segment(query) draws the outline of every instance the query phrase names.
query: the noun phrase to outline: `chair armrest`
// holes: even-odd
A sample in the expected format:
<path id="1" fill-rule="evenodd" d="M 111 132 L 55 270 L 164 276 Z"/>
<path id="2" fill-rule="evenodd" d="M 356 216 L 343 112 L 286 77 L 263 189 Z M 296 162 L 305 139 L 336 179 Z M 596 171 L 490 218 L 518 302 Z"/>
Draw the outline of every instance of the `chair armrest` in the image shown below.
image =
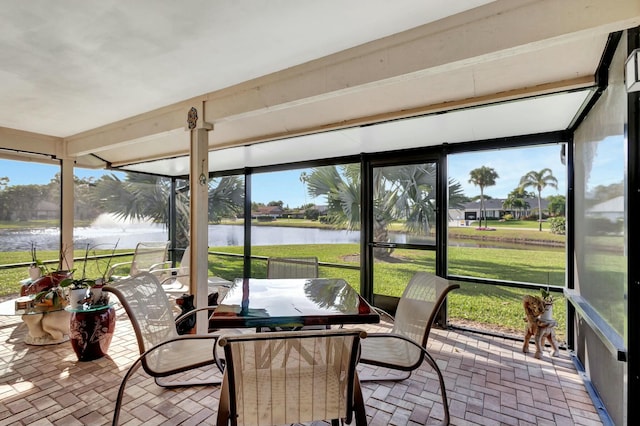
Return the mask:
<path id="1" fill-rule="evenodd" d="M 423 352 L 424 358 L 427 362 L 437 374 L 441 391 L 441 397 L 444 410 L 444 418 L 441 425 L 449 425 L 450 419 L 449 409 L 444 379 L 443 375 L 436 361 L 426 349 L 412 339 L 395 333 L 371 333 L 366 336 L 368 340 L 377 338 L 396 338 L 402 340 L 411 344 Z"/>
<path id="2" fill-rule="evenodd" d="M 177 341 L 181 341 L 197 339 L 207 339 L 212 340 L 212 359 L 222 374 L 224 370 L 224 362 L 220 358 L 216 350 L 220 335 L 209 334 L 207 335 L 189 335 L 179 336 L 160 343 L 143 352 L 133 363 L 126 372 L 121 382 L 116 399 L 116 404 L 113 413 L 112 424 L 117 426 L 126 384 L 129 379 L 141 364 L 144 366 L 146 365 L 146 357 L 166 345 L 171 344 Z M 176 373 L 181 372 L 189 368 L 189 365 L 184 368 L 180 368 Z M 182 383 L 172 386 L 184 386 L 193 384 Z M 206 383 L 220 385 L 220 381 Z M 155 378 L 160 377 L 156 374 L 152 374 Z M 162 375 L 169 375 L 174 373 L 165 374 Z M 204 383 L 197 383 L 200 384 L 206 384 Z"/>
<path id="3" fill-rule="evenodd" d="M 376 313 L 382 317 L 387 317 L 390 321 L 391 322 L 395 322 L 395 319 L 391 314 L 384 310 L 380 308 L 373 306 L 372 307 L 372 308 Z"/>
<path id="4" fill-rule="evenodd" d="M 396 338 L 402 340 L 411 344 L 418 348 L 422 351 L 425 356 L 425 358 L 432 368 L 437 371 L 438 375 L 441 376 L 441 372 L 435 360 L 428 351 L 428 350 L 416 342 L 412 339 L 398 334 L 392 333 L 371 333 L 367 335 L 367 339 L 384 338 Z M 444 381 L 442 378 L 442 387 L 444 390 Z"/>
<path id="5" fill-rule="evenodd" d="M 168 267 L 171 265 L 171 261 L 165 261 L 158 263 L 154 264 L 149 267 L 149 272 L 160 272 L 165 273 L 167 269 L 175 269 Z"/>
<path id="6" fill-rule="evenodd" d="M 204 307 L 200 308 L 197 308 L 182 314 L 175 318 L 175 321 L 176 325 L 183 321 L 190 316 L 198 312 L 205 310 L 207 310 L 207 311 L 216 309 L 219 305 L 212 305 Z"/>
<path id="7" fill-rule="evenodd" d="M 129 262 L 122 262 L 113 264 L 109 269 L 105 275 L 105 280 L 109 282 L 109 279 L 114 273 L 118 268 L 123 267 L 128 265 L 130 268 L 133 262 L 131 261 L 127 261 Z"/>
<path id="8" fill-rule="evenodd" d="M 188 276 L 186 275 L 179 275 L 180 268 L 169 268 L 159 269 L 148 271 L 157 277 L 162 285 L 169 283 L 173 281 L 178 277 Z M 169 276 L 163 277 L 168 274 Z"/>

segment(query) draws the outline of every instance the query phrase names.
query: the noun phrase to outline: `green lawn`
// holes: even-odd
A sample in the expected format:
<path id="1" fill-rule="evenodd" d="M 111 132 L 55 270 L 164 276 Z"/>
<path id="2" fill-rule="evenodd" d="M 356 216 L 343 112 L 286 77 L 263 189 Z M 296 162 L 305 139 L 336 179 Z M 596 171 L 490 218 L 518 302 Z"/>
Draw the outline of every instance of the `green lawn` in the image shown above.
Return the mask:
<path id="1" fill-rule="evenodd" d="M 529 282 L 534 279 L 540 279 L 539 283 L 546 283 L 549 276 L 554 284 L 563 285 L 565 264 L 564 255 L 546 251 L 478 249 L 476 248 L 450 248 L 451 274 L 481 276 L 485 278 Z M 521 298 L 526 294 L 539 295 L 536 291 L 492 285 L 461 283 L 461 288 L 453 292 L 449 298 L 449 316 L 452 321 L 477 327 L 485 327 L 517 334 L 523 333 L 525 323 Z M 375 266 L 375 292 L 399 297 L 414 270 L 434 271 L 435 252 L 418 252 L 411 250 L 395 250 L 394 257 L 402 261 L 396 263 L 377 262 Z M 318 256 L 321 262 L 348 264 L 358 267 L 359 244 L 337 244 L 333 245 L 286 245 L 274 247 L 253 247 L 253 256 Z M 242 276 L 242 262 L 222 256 L 210 256 L 210 273 L 229 279 Z M 336 276 L 344 278 L 354 287 L 359 290 L 360 271 L 321 267 L 319 275 L 325 277 Z M 564 298 L 561 294 L 554 294 L 555 301 L 554 316 L 559 325 L 556 331 L 559 341 L 565 338 L 566 309 Z M 252 267 L 252 277 L 266 277 L 266 261 L 254 259 Z M 242 248 L 212 247 L 211 251 L 242 253 Z"/>
<path id="2" fill-rule="evenodd" d="M 470 238 L 488 241 L 498 241 L 524 243 L 549 243 L 564 246 L 566 239 L 566 235 L 561 235 L 553 234 L 549 231 L 541 231 L 529 229 L 515 228 L 496 228 L 493 230 L 478 230 L 474 227 L 450 227 L 448 231 L 449 238 L 457 238 L 459 239 Z"/>
<path id="3" fill-rule="evenodd" d="M 449 250 L 449 274 L 498 280 L 528 282 L 564 286 L 565 257 L 563 252 L 538 249 L 532 246 L 525 250 L 460 247 L 451 246 Z M 523 295 L 533 292 L 501 286 L 463 283 L 462 288 L 454 292 L 449 299 L 449 314 L 453 321 L 470 322 L 513 330 L 521 330 L 524 325 L 521 301 Z M 400 296 L 413 271 L 419 270 L 434 271 L 435 251 L 396 250 L 393 255 L 395 262 L 376 262 L 374 290 L 377 294 Z M 316 256 L 323 262 L 359 267 L 359 244 L 301 245 L 255 246 L 252 251 L 254 256 Z M 451 232 L 468 237 L 519 238 L 523 241 L 541 240 L 563 242 L 565 237 L 554 235 L 547 231 L 539 232 L 534 230 L 518 229 L 515 237 L 514 230 L 500 229 L 493 231 L 480 231 L 470 228 L 450 228 Z M 211 255 L 209 259 L 210 274 L 232 280 L 243 275 L 242 258 Z M 0 296 L 15 294 L 19 289 L 19 281 L 27 277 L 25 266 L 17 269 L 0 269 Z M 344 278 L 359 291 L 360 271 L 322 266 L 320 270 L 320 276 L 336 276 Z M 298 219 L 281 219 L 275 222 L 263 222 L 259 225 L 284 226 L 319 226 L 318 222 Z M 30 261 L 29 253 L 0 253 L 0 265 Z M 90 261 L 84 274 L 88 277 L 99 277 L 105 272 L 107 260 L 103 259 L 98 262 Z M 564 335 L 565 302 L 558 294 L 554 315 L 559 322 L 558 335 Z M 266 261 L 257 259 L 252 262 L 252 277 L 262 277 L 266 276 Z M 211 247 L 209 251 L 242 254 L 242 247 Z M 56 259 L 57 252 L 37 252 L 40 259 Z M 82 262 L 75 262 L 76 276 L 81 275 Z M 112 263 L 130 260 L 130 256 L 112 261 Z M 73 254 L 81 258 L 85 253 L 80 250 Z M 118 252 L 131 252 L 131 250 L 118 250 Z"/>

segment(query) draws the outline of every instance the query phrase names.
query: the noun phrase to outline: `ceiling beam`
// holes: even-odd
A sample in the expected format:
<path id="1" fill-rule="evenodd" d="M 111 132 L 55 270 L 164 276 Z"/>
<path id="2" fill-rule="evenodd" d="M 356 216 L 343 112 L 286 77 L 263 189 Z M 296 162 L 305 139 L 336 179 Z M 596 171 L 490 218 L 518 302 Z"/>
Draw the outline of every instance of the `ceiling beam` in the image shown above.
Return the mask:
<path id="1" fill-rule="evenodd" d="M 123 149 L 137 143 L 148 142 L 153 136 L 184 127 L 186 112 L 193 103 L 205 102 L 205 121 L 212 123 L 236 122 L 280 111 L 294 110 L 299 107 L 356 94 L 378 87 L 389 87 L 410 80 L 481 64 L 600 34 L 605 34 L 640 25 L 640 3 L 636 0 L 562 0 L 499 0 L 478 8 L 269 75 L 79 134 L 67 138 L 68 152 L 77 156 L 116 148 Z M 285 125 L 281 131 L 255 129 L 249 140 L 244 135 L 236 139 L 218 140 L 212 149 L 271 139 L 276 135 L 281 137 L 300 134 L 302 129 L 324 129 L 344 127 L 346 122 L 319 122 L 311 116 L 309 123 L 297 122 L 298 128 L 290 131 Z M 442 101 L 432 106 L 427 100 L 423 106 L 411 108 L 415 113 L 441 107 Z M 462 99 L 450 99 L 450 106 L 467 102 L 475 96 L 466 96 Z M 350 123 L 371 121 L 372 117 L 349 118 Z M 513 92 L 523 88 L 513 87 L 506 90 Z M 375 113 L 375 119 L 386 114 Z M 486 102 L 496 101 L 485 96 Z"/>
<path id="2" fill-rule="evenodd" d="M 640 3 L 636 0 L 622 0 L 612 3 L 607 0 L 562 0 L 500 0 L 472 10 L 322 58 L 263 77 L 205 95 L 208 104 L 206 120 L 210 122 L 233 120 L 274 110 L 291 108 L 377 87 L 446 72 L 549 47 L 583 37 L 591 37 L 595 34 L 605 34 L 640 25 Z"/>
<path id="3" fill-rule="evenodd" d="M 144 142 L 153 137 L 177 129 L 186 127 L 186 119 L 187 113 L 192 104 L 197 104 L 199 100 L 195 99 L 175 104 L 88 131 L 66 138 L 68 146 L 68 152 L 77 156 L 100 153 L 105 150 L 117 148 L 125 148 L 135 144 Z"/>
<path id="4" fill-rule="evenodd" d="M 59 158 L 64 157 L 64 153 L 63 149 L 64 145 L 62 138 L 2 127 L 0 127 L 0 139 L 2 142 L 2 149 L 0 152 L 7 154 L 2 156 L 6 158 L 12 151 L 43 156 L 55 157 Z"/>

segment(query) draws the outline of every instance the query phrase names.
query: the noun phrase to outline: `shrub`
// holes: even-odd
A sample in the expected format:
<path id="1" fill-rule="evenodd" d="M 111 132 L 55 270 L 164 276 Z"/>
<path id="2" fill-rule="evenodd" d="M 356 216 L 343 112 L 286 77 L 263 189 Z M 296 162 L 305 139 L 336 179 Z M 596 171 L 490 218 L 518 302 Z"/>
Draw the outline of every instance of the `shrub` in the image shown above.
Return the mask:
<path id="1" fill-rule="evenodd" d="M 320 214 L 319 210 L 315 209 L 307 209 L 305 212 L 305 219 L 312 220 L 318 220 Z"/>
<path id="2" fill-rule="evenodd" d="M 549 219 L 550 227 L 552 233 L 554 234 L 565 235 L 566 233 L 566 218 L 562 216 L 556 216 L 558 217 L 553 217 Z"/>
<path id="3" fill-rule="evenodd" d="M 275 221 L 275 218 L 271 216 L 267 215 L 259 215 L 261 216 L 257 216 L 257 221 L 260 222 L 268 222 Z"/>

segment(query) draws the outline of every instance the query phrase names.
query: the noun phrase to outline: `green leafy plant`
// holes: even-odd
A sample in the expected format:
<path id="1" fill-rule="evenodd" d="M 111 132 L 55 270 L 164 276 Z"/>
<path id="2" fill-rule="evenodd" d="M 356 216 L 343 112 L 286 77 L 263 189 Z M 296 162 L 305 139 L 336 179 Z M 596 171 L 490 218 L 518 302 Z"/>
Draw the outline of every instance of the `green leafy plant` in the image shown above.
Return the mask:
<path id="1" fill-rule="evenodd" d="M 60 287 L 54 287 L 49 289 L 41 291 L 34 296 L 34 300 L 36 304 L 49 306 L 51 307 L 60 306 L 64 306 L 66 304 L 66 300 Z"/>
<path id="2" fill-rule="evenodd" d="M 30 252 L 32 260 L 31 267 L 36 267 L 41 270 L 40 271 L 42 275 L 46 275 L 49 271 L 47 267 L 42 261 L 37 258 L 37 251 L 36 244 L 32 241 Z"/>
<path id="3" fill-rule="evenodd" d="M 88 258 L 91 245 L 87 244 L 85 251 L 83 266 L 82 270 L 82 274 L 80 278 L 73 278 L 73 273 L 70 278 L 65 278 L 59 283 L 59 287 L 63 288 L 76 289 L 80 289 L 92 287 L 96 286 L 98 283 L 102 283 L 103 279 L 86 278 L 86 267 L 88 262 Z M 75 268 L 74 270 L 71 272 L 75 272 Z"/>
<path id="4" fill-rule="evenodd" d="M 566 233 L 566 218 L 562 216 L 556 216 L 558 217 L 553 217 L 549 219 L 551 232 L 554 234 L 563 235 L 567 234 Z"/>
<path id="5" fill-rule="evenodd" d="M 542 300 L 547 303 L 553 303 L 553 297 L 550 292 L 546 289 L 542 288 L 540 288 L 541 296 Z"/>

